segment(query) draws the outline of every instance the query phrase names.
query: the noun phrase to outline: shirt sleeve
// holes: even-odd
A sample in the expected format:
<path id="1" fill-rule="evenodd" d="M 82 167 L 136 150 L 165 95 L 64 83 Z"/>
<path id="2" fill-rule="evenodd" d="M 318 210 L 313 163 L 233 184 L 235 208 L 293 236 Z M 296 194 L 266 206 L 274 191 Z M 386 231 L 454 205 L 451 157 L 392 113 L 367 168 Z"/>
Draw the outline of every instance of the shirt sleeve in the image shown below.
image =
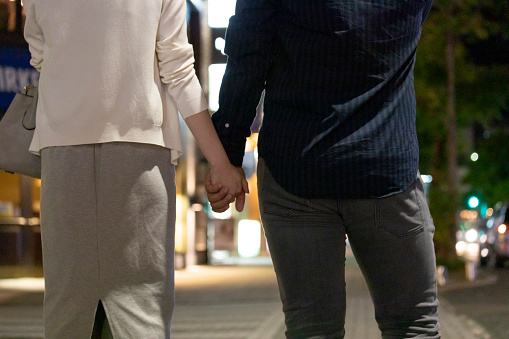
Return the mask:
<path id="1" fill-rule="evenodd" d="M 43 33 L 39 25 L 36 20 L 35 5 L 32 1 L 24 1 L 24 9 L 26 16 L 25 24 L 24 29 L 24 37 L 27 42 L 29 46 L 29 50 L 31 54 L 31 58 L 30 63 L 36 70 L 40 72 L 43 62 L 43 58 L 45 41 Z"/>
<path id="2" fill-rule="evenodd" d="M 194 55 L 192 46 L 188 41 L 187 32 L 186 13 L 187 9 L 185 0 L 163 0 L 161 15 L 156 43 L 156 51 L 159 64 L 160 74 L 162 82 L 166 84 L 170 95 L 174 100 L 181 115 L 184 119 L 209 108 L 200 84 L 196 76 L 194 66 Z"/>
<path id="3" fill-rule="evenodd" d="M 256 111 L 272 60 L 272 54 L 274 49 L 275 27 L 275 9 L 274 0 L 237 0 L 235 14 L 231 17 L 227 30 L 225 52 L 228 58 L 225 74 L 222 81 L 219 98 L 219 109 L 212 117 L 216 130 L 232 164 L 236 166 L 242 165 L 246 139 L 251 134 L 250 127 L 256 115 Z"/>

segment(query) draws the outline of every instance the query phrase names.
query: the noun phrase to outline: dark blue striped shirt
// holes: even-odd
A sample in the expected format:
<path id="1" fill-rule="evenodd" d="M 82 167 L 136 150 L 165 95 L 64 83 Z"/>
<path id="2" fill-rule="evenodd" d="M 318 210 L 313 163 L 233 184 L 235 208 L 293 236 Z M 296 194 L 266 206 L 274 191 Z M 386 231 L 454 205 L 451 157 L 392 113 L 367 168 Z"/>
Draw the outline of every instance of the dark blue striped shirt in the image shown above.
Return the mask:
<path id="1" fill-rule="evenodd" d="M 254 119 L 261 92 L 265 90 L 263 122 L 259 138 L 259 156 L 263 158 L 277 182 L 289 192 L 305 198 L 357 198 L 380 197 L 400 192 L 406 188 L 415 180 L 418 168 L 418 146 L 415 124 L 416 107 L 413 80 L 413 68 L 422 25 L 431 7 L 431 0 L 356 0 L 238 0 L 235 15 L 231 18 L 226 37 L 227 66 L 220 93 L 220 108 L 213 116 L 215 127 L 232 163 L 239 166 L 242 162 L 246 137 L 250 135 L 250 127 Z"/>

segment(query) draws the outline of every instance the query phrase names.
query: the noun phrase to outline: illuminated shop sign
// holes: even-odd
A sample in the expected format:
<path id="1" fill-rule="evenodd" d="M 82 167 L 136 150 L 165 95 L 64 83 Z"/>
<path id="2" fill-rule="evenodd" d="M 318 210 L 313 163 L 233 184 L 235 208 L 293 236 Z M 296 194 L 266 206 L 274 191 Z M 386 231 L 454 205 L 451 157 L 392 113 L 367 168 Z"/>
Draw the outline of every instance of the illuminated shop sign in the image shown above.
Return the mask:
<path id="1" fill-rule="evenodd" d="M 16 92 L 21 92 L 26 85 L 36 85 L 38 82 L 39 74 L 30 64 L 30 54 L 27 47 L 0 47 L 0 110 L 6 110 L 12 100 Z"/>

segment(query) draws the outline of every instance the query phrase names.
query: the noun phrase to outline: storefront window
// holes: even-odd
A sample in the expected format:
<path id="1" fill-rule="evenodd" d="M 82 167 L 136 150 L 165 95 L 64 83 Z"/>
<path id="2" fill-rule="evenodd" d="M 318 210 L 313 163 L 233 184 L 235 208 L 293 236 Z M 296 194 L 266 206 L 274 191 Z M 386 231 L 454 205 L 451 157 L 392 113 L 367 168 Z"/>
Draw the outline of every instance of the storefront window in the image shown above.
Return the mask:
<path id="1" fill-rule="evenodd" d="M 42 273 L 42 266 L 40 228 L 39 216 L 40 202 L 40 180 L 0 171 L 0 279 L 28 276 L 40 276 Z"/>

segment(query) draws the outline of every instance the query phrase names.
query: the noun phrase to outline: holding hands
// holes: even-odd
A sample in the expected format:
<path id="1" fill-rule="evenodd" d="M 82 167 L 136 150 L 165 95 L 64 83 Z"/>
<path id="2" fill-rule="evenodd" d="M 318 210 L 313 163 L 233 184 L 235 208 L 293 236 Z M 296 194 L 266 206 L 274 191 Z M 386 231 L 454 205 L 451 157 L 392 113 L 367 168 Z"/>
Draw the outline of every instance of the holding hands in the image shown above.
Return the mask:
<path id="1" fill-rule="evenodd" d="M 245 194 L 249 192 L 248 184 L 246 180 L 244 171 L 240 167 L 236 167 L 231 164 L 219 139 L 216 133 L 207 109 L 206 110 L 186 118 L 185 121 L 195 138 L 199 146 L 210 165 L 210 170 L 206 175 L 205 186 L 212 209 L 216 212 L 224 212 L 229 208 L 229 204 L 236 200 L 236 208 L 239 212 L 243 210 L 245 199 Z"/>
<path id="2" fill-rule="evenodd" d="M 228 162 L 223 168 L 219 168 L 212 166 L 205 178 L 205 188 L 207 192 L 207 197 L 211 205 L 213 211 L 218 213 L 226 211 L 231 203 L 235 201 L 236 210 L 240 212 L 243 210 L 245 202 L 245 194 L 249 192 L 248 184 L 246 180 L 244 170 L 240 167 L 235 167 Z"/>

